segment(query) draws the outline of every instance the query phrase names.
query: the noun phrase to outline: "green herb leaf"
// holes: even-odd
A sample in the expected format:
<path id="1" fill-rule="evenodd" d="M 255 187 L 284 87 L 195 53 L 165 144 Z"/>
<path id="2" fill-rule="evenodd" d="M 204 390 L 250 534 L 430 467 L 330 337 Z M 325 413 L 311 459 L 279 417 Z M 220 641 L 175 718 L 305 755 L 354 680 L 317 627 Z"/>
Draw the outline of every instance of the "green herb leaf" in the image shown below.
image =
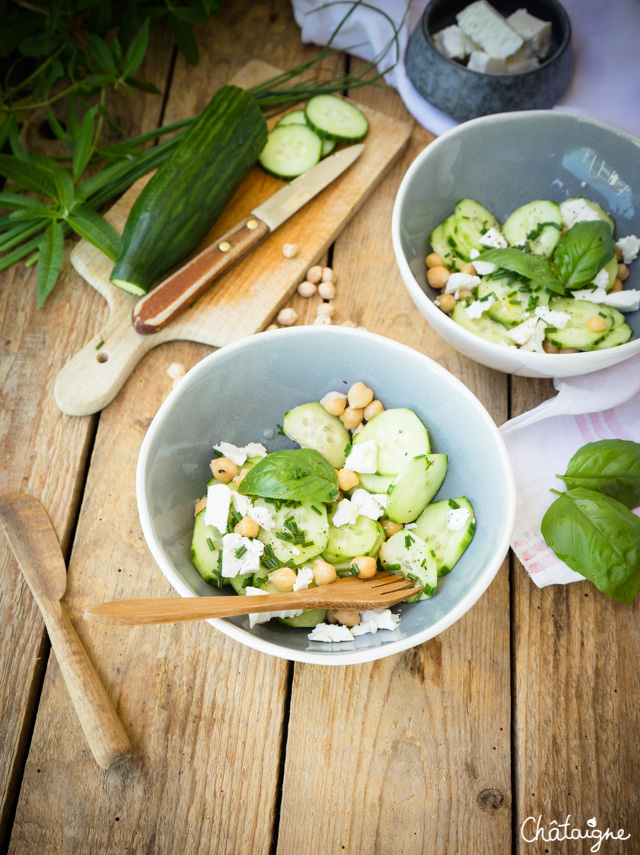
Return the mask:
<path id="1" fill-rule="evenodd" d="M 94 118 L 97 109 L 93 108 L 86 113 L 74 140 L 74 147 L 72 168 L 75 179 L 79 179 L 86 167 L 90 159 L 93 152 Z"/>
<path id="2" fill-rule="evenodd" d="M 57 197 L 55 185 L 50 172 L 40 164 L 10 155 L 0 153 L 0 174 L 13 181 L 21 188 L 49 198 L 56 201 Z"/>
<path id="3" fill-rule="evenodd" d="M 28 196 L 18 194 L 10 192 L 0 192 L 0 206 L 12 210 L 27 210 L 35 212 L 50 207 Z"/>
<path id="4" fill-rule="evenodd" d="M 62 265 L 64 236 L 61 225 L 54 219 L 47 228 L 39 245 L 39 253 L 37 275 L 37 306 L 41 306 L 52 289 L 56 281 Z"/>
<path id="5" fill-rule="evenodd" d="M 169 19 L 169 25 L 179 50 L 185 57 L 190 64 L 194 66 L 198 64 L 199 56 L 198 45 L 191 26 L 173 15 Z"/>
<path id="6" fill-rule="evenodd" d="M 101 216 L 86 206 L 82 205 L 75 208 L 71 214 L 67 217 L 67 221 L 74 231 L 98 248 L 109 258 L 114 261 L 118 254 L 122 239 L 120 234 Z"/>
<path id="7" fill-rule="evenodd" d="M 568 489 L 583 487 L 599 491 L 614 498 L 629 508 L 634 508 L 640 506 L 640 443 L 617 439 L 610 439 L 589 443 L 581 447 L 570 460 L 565 475 L 560 477 L 565 483 Z"/>
<path id="8" fill-rule="evenodd" d="M 572 569 L 591 581 L 598 589 L 619 601 L 630 604 L 640 586 L 640 519 L 619 502 L 612 498 L 594 490 L 579 487 L 559 495 L 544 515 L 541 526 L 543 538 L 554 553 Z"/>
<path id="9" fill-rule="evenodd" d="M 338 484 L 336 470 L 321 454 L 311 449 L 292 449 L 274 452 L 263 458 L 250 470 L 241 482 L 239 488 L 240 493 L 275 499 L 330 503 L 338 496 Z"/>
<path id="10" fill-rule="evenodd" d="M 561 282 L 569 289 L 575 289 L 591 283 L 596 275 L 615 254 L 616 246 L 608 223 L 600 220 L 576 223 L 560 240 L 554 252 L 554 267 Z"/>
<path id="11" fill-rule="evenodd" d="M 134 74 L 141 64 L 144 58 L 147 48 L 149 36 L 150 20 L 148 17 L 142 24 L 132 39 L 125 54 L 122 76 L 126 78 Z"/>
<path id="12" fill-rule="evenodd" d="M 547 258 L 543 256 L 524 252 L 514 248 L 491 250 L 484 252 L 477 259 L 481 261 L 489 261 L 528 279 L 531 280 L 533 286 L 540 288 L 545 288 L 552 292 L 564 294 L 564 286 L 555 275 Z"/>

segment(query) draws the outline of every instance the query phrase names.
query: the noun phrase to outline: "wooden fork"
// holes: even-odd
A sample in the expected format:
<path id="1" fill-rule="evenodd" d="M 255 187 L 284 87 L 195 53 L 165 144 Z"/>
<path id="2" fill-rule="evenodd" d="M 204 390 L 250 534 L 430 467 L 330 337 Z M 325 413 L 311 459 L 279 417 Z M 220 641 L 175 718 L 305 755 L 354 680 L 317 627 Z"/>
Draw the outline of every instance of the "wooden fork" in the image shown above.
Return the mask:
<path id="1" fill-rule="evenodd" d="M 415 586 L 412 581 L 403 576 L 382 572 L 367 580 L 351 577 L 340 579 L 331 584 L 298 592 L 271 594 L 264 596 L 220 596 L 185 598 L 162 598 L 119 600 L 92 606 L 85 610 L 84 616 L 88 621 L 123 625 L 144 625 L 191 621 L 213 618 L 229 617 L 251 613 L 317 608 L 363 610 L 383 609 L 396 604 L 421 591 L 424 586 Z"/>

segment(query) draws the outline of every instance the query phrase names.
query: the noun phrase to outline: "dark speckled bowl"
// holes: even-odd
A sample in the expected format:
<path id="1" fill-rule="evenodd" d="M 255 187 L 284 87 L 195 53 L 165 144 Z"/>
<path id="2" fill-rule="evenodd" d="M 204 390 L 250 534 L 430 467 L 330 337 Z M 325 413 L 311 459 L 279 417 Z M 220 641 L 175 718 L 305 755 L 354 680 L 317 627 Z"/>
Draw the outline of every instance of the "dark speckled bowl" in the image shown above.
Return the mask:
<path id="1" fill-rule="evenodd" d="M 433 105 L 459 121 L 463 121 L 489 114 L 531 109 L 544 109 L 552 107 L 568 88 L 573 70 L 570 21 L 564 8 L 554 0 L 496 0 L 491 4 L 502 14 L 506 16 L 525 6 L 530 15 L 552 23 L 552 54 L 534 70 L 509 74 L 482 73 L 468 69 L 463 65 L 442 55 L 436 48 L 432 36 L 447 26 L 456 23 L 456 14 L 470 4 L 471 0 L 431 0 L 410 39 L 405 58 L 407 74 L 418 92 Z"/>

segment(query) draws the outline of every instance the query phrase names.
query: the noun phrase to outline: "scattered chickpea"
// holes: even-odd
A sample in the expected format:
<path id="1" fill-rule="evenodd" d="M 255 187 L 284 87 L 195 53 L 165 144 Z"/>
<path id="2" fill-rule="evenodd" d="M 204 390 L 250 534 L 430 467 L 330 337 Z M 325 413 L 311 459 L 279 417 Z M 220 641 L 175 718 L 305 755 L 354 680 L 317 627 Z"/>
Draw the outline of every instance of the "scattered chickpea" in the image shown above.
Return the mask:
<path id="1" fill-rule="evenodd" d="M 293 587 L 297 578 L 294 570 L 288 567 L 280 567 L 269 574 L 268 578 L 278 592 L 285 593 L 293 591 Z"/>
<path id="2" fill-rule="evenodd" d="M 378 400 L 374 400 L 364 408 L 364 417 L 367 422 L 384 411 L 384 407 L 382 403 Z"/>
<path id="3" fill-rule="evenodd" d="M 334 566 L 331 564 L 321 559 L 317 559 L 312 566 L 315 583 L 319 586 L 323 586 L 334 582 L 337 578 L 337 574 Z"/>
<path id="4" fill-rule="evenodd" d="M 360 616 L 359 612 L 355 610 L 340 609 L 338 610 L 329 610 L 327 613 L 327 620 L 331 623 L 339 623 L 351 627 L 360 624 Z"/>
<path id="5" fill-rule="evenodd" d="M 289 307 L 285 307 L 278 313 L 277 318 L 277 322 L 282 326 L 289 326 L 293 325 L 296 321 L 298 317 L 297 312 L 293 308 Z"/>
<path id="6" fill-rule="evenodd" d="M 373 391 L 359 380 L 351 386 L 347 396 L 350 407 L 359 409 L 363 409 L 373 401 L 374 395 Z"/>
<path id="7" fill-rule="evenodd" d="M 185 367 L 180 363 L 175 362 L 170 364 L 167 370 L 168 376 L 173 380 L 179 380 L 185 375 L 186 371 Z"/>
<path id="8" fill-rule="evenodd" d="M 428 268 L 441 267 L 445 267 L 444 262 L 440 255 L 436 253 L 430 253 L 426 258 L 426 264 Z"/>
<path id="9" fill-rule="evenodd" d="M 542 344 L 544 352 L 551 354 L 560 353 L 560 348 L 552 343 L 545 339 Z"/>
<path id="10" fill-rule="evenodd" d="M 280 328 L 277 323 L 276 325 L 274 322 L 274 324 L 270 324 L 266 329 L 267 331 L 276 330 Z"/>
<path id="11" fill-rule="evenodd" d="M 456 304 L 455 297 L 451 294 L 442 294 L 436 301 L 436 305 L 446 314 L 450 314 Z"/>
<path id="12" fill-rule="evenodd" d="M 612 293 L 619 292 L 623 290 L 623 284 L 620 278 L 616 278 L 612 287 L 611 290 Z"/>
<path id="13" fill-rule="evenodd" d="M 235 480 L 236 485 L 239 485 L 248 473 L 249 472 L 249 468 L 243 468 L 238 475 Z"/>
<path id="14" fill-rule="evenodd" d="M 307 281 L 316 284 L 320 282 L 322 278 L 322 268 L 319 266 L 313 266 L 308 270 L 307 275 Z"/>
<path id="15" fill-rule="evenodd" d="M 313 325 L 332 325 L 332 320 L 330 316 L 325 314 L 321 314 L 316 317 L 313 322 Z"/>
<path id="16" fill-rule="evenodd" d="M 335 273 L 333 269 L 329 267 L 323 267 L 321 275 L 321 282 L 329 282 L 336 283 L 336 277 Z"/>
<path id="17" fill-rule="evenodd" d="M 604 331 L 608 325 L 606 319 L 601 317 L 600 315 L 595 315 L 590 318 L 587 322 L 587 327 L 592 331 L 597 332 Z"/>
<path id="18" fill-rule="evenodd" d="M 471 263 L 467 263 L 462 267 L 461 272 L 465 274 L 472 275 L 476 275 L 476 270 L 473 264 Z"/>
<path id="19" fill-rule="evenodd" d="M 207 498 L 208 497 L 204 496 L 197 501 L 194 510 L 194 517 L 206 506 Z"/>
<path id="20" fill-rule="evenodd" d="M 305 280 L 298 285 L 297 291 L 299 295 L 305 298 L 308 298 L 314 295 L 317 291 L 317 286 L 313 283 L 307 280 Z"/>
<path id="21" fill-rule="evenodd" d="M 347 397 L 345 394 L 333 391 L 326 394 L 319 402 L 330 415 L 341 416 L 345 411 L 347 403 Z"/>
<path id="22" fill-rule="evenodd" d="M 463 288 L 458 290 L 457 295 L 459 300 L 469 299 L 473 299 L 473 292 L 469 289 Z"/>
<path id="23" fill-rule="evenodd" d="M 332 303 L 324 302 L 318 305 L 316 312 L 318 316 L 324 315 L 330 317 L 334 315 L 335 311 L 335 307 Z"/>
<path id="24" fill-rule="evenodd" d="M 391 537 L 403 528 L 401 524 L 393 521 L 387 518 L 384 518 L 380 520 L 388 539 Z"/>
<path id="25" fill-rule="evenodd" d="M 618 270 L 617 277 L 623 282 L 627 280 L 630 274 L 627 264 L 621 263 L 618 266 Z"/>
<path id="26" fill-rule="evenodd" d="M 214 458 L 210 463 L 210 468 L 214 477 L 220 482 L 226 484 L 230 482 L 238 473 L 237 465 L 230 458 L 221 457 L 219 458 Z"/>
<path id="27" fill-rule="evenodd" d="M 344 425 L 348 430 L 352 430 L 358 426 L 362 422 L 364 411 L 362 408 L 354 408 L 349 406 L 345 409 L 340 418 Z"/>
<path id="28" fill-rule="evenodd" d="M 321 297 L 326 300 L 330 300 L 334 298 L 336 294 L 336 290 L 335 286 L 333 282 L 324 281 L 319 284 L 318 288 L 318 292 Z"/>
<path id="29" fill-rule="evenodd" d="M 343 469 L 338 470 L 338 485 L 341 490 L 346 491 L 355 487 L 359 484 L 359 476 L 351 470 L 342 468 Z"/>
<path id="30" fill-rule="evenodd" d="M 298 253 L 299 249 L 298 245 L 294 244 L 290 244 L 286 243 L 288 244 L 284 244 L 282 250 L 284 257 L 289 258 L 294 258 Z"/>
<path id="31" fill-rule="evenodd" d="M 427 281 L 430 286 L 437 289 L 441 289 L 444 288 L 451 274 L 449 270 L 443 266 L 441 267 L 433 267 L 427 270 Z"/>
<path id="32" fill-rule="evenodd" d="M 234 526 L 234 532 L 248 538 L 253 538 L 257 537 L 259 530 L 259 525 L 250 516 L 245 516 Z"/>
<path id="33" fill-rule="evenodd" d="M 356 328 L 357 326 L 358 325 L 354 322 L 348 320 L 341 323 L 341 326 L 349 328 Z"/>
<path id="34" fill-rule="evenodd" d="M 621 248 L 620 247 L 616 247 L 616 258 L 620 263 L 623 259 L 623 253 Z"/>
<path id="35" fill-rule="evenodd" d="M 365 427 L 364 422 L 361 422 L 357 427 L 353 429 L 352 434 L 353 437 L 357 436 L 364 428 Z"/>
<path id="36" fill-rule="evenodd" d="M 373 577 L 377 570 L 377 564 L 376 559 L 370 556 L 358 556 L 352 560 L 351 564 L 355 564 L 359 571 L 357 576 L 362 579 L 368 579 Z"/>

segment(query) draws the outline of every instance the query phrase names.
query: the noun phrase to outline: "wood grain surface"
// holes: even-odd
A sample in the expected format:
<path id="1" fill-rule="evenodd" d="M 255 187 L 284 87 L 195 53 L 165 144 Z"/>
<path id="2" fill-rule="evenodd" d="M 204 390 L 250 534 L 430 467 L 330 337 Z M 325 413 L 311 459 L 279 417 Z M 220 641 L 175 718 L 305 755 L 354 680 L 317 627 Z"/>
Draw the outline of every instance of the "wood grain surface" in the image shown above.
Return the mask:
<path id="1" fill-rule="evenodd" d="M 2 342 L 0 378 L 1 491 L 26 491 L 44 501 L 70 565 L 65 604 L 134 745 L 131 764 L 108 772 L 96 768 L 74 714 L 55 659 L 50 658 L 37 610 L 13 562 L 0 542 L 0 611 L 4 643 L 0 647 L 0 744 L 1 852 L 23 855 L 202 855 L 399 855 L 588 855 L 591 841 L 525 843 L 519 829 L 528 815 L 562 823 L 568 814 L 580 829 L 594 816 L 599 828 L 624 829 L 629 840 L 602 842 L 603 855 L 640 853 L 638 702 L 639 608 L 614 603 L 585 583 L 537 590 L 518 562 L 506 562 L 485 594 L 464 617 L 435 639 L 401 654 L 361 666 L 327 668 L 282 662 L 243 647 L 206 624 L 136 628 L 89 625 L 80 617 L 87 604 L 124 597 L 172 595 L 143 540 L 135 504 L 134 469 L 144 432 L 172 384 L 170 365 L 190 367 L 210 351 L 208 345 L 173 341 L 144 355 L 117 397 L 98 417 L 72 418 L 60 414 L 51 395 L 57 371 L 106 322 L 106 303 L 70 269 L 44 310 L 35 311 L 34 273 L 20 266 L 3 274 L 0 301 Z M 322 258 L 337 272 L 334 322 L 352 322 L 410 345 L 452 371 L 478 396 L 498 424 L 555 394 L 551 382 L 505 376 L 469 361 L 450 348 L 418 317 L 397 273 L 390 239 L 390 216 L 397 187 L 411 160 L 433 137 L 415 126 L 408 151 Z M 221 18 L 197 28 L 201 60 L 196 68 L 172 57 L 163 35 L 153 29 L 153 46 L 142 73 L 164 91 L 167 100 L 139 93 L 118 102 L 118 123 L 132 133 L 200 111 L 216 89 L 254 58 L 285 68 L 316 53 L 316 47 L 301 45 L 288 0 L 224 3 Z M 351 93 L 367 106 L 402 121 L 410 120 L 395 91 L 378 88 Z M 290 299 L 302 323 L 313 323 L 320 297 Z"/>

